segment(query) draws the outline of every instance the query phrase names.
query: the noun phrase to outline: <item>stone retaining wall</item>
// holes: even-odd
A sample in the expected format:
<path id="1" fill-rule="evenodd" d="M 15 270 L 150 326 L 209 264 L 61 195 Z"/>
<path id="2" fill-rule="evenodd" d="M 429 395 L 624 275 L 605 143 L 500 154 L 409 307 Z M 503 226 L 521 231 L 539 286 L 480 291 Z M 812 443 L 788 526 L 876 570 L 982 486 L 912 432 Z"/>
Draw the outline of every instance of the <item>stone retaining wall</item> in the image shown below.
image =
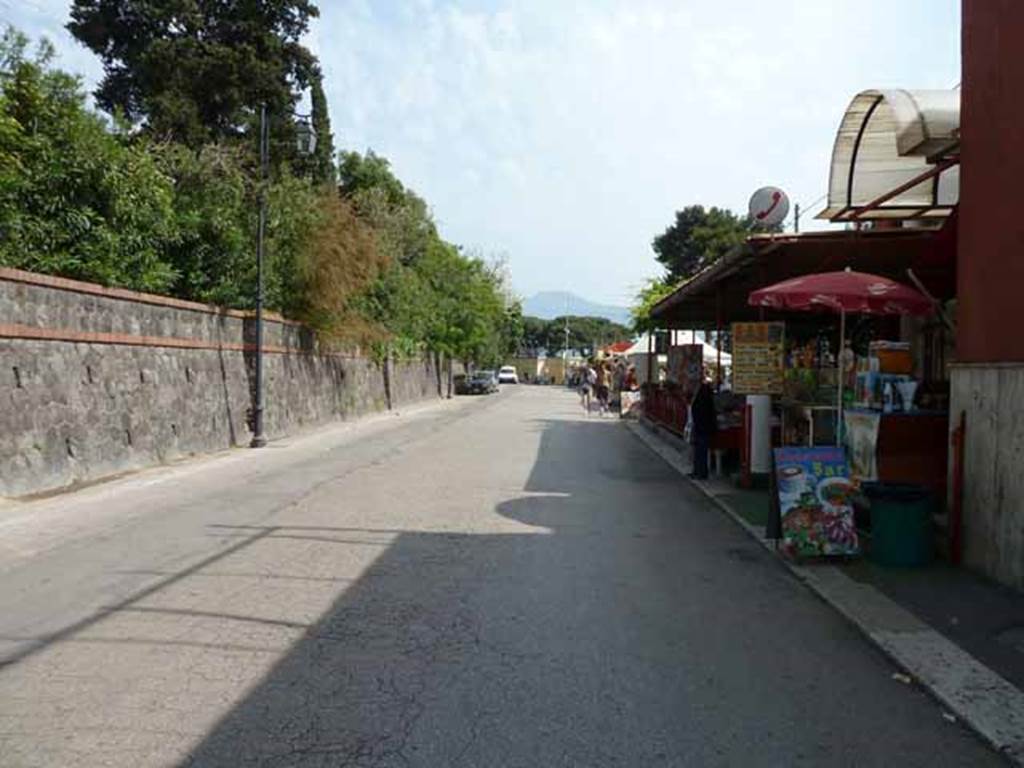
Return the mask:
<path id="1" fill-rule="evenodd" d="M 13 496 L 51 490 L 196 453 L 249 444 L 254 362 L 254 321 L 248 313 L 0 268 L 0 495 Z M 349 419 L 393 406 L 439 396 L 438 374 L 433 360 L 379 365 L 363 357 L 321 352 L 310 329 L 272 315 L 265 325 L 265 432 L 270 439 L 335 420 Z"/>

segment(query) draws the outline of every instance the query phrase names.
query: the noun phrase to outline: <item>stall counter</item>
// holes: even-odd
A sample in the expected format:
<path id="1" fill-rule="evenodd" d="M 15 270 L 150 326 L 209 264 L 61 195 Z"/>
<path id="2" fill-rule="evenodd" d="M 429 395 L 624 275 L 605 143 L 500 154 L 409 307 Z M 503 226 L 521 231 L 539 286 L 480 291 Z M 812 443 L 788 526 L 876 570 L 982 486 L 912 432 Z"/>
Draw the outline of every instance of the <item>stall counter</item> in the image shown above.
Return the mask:
<path id="1" fill-rule="evenodd" d="M 907 483 L 927 486 L 940 499 L 945 496 L 946 490 L 948 451 L 948 414 L 940 411 L 884 412 L 860 408 L 848 408 L 849 413 L 875 414 L 879 419 L 878 433 L 875 451 L 878 480 L 884 483 Z"/>

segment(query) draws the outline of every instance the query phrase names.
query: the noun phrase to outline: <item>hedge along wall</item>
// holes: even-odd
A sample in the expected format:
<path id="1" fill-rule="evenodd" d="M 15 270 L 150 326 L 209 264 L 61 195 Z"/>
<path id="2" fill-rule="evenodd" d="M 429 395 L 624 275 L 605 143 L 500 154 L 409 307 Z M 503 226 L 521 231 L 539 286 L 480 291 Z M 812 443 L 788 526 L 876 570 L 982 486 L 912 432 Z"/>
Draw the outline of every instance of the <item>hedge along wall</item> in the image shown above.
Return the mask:
<path id="1" fill-rule="evenodd" d="M 253 387 L 255 324 L 251 314 L 0 267 L 0 496 L 15 496 L 51 490 L 196 453 L 249 444 Z M 434 361 L 377 364 L 363 357 L 320 352 L 311 329 L 269 314 L 264 335 L 265 432 L 270 439 L 335 420 L 345 419 L 440 395 L 440 380 Z"/>

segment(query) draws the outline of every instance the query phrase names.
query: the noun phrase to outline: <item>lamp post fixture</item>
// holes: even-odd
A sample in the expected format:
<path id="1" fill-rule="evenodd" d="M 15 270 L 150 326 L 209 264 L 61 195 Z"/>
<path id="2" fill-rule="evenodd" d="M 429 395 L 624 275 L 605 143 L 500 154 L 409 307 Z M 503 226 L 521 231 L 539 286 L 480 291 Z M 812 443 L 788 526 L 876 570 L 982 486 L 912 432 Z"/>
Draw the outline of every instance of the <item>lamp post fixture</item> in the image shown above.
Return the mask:
<path id="1" fill-rule="evenodd" d="M 264 244 L 266 224 L 266 193 L 269 159 L 269 124 L 265 102 L 260 109 L 258 218 L 256 252 L 257 262 L 257 287 L 255 307 L 255 362 L 253 420 L 253 435 L 250 448 L 262 448 L 268 443 L 264 433 L 263 338 L 264 326 L 263 320 L 264 292 Z M 316 133 L 308 117 L 296 115 L 298 119 L 296 127 L 296 141 L 298 153 L 311 156 L 316 149 Z"/>

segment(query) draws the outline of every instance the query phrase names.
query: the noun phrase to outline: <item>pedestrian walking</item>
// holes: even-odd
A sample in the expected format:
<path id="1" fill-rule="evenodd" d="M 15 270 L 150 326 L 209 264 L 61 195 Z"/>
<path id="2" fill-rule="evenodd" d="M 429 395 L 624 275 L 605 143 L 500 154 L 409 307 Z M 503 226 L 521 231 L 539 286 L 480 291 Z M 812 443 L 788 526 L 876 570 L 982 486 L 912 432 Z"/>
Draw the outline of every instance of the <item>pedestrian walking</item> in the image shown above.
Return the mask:
<path id="1" fill-rule="evenodd" d="M 717 429 L 717 417 L 715 407 L 713 390 L 706 376 L 696 391 L 690 407 L 690 416 L 692 420 L 691 439 L 693 446 L 693 470 L 691 476 L 696 479 L 707 479 L 709 474 L 709 459 L 710 443 Z"/>
<path id="2" fill-rule="evenodd" d="M 608 410 L 609 406 L 610 386 L 610 374 L 606 361 L 600 361 L 597 366 L 595 384 L 599 415 L 603 417 Z"/>
<path id="3" fill-rule="evenodd" d="M 597 374 L 591 365 L 587 363 L 580 373 L 580 390 L 581 404 L 588 416 L 591 410 L 591 395 L 597 379 Z"/>
<path id="4" fill-rule="evenodd" d="M 619 358 L 615 364 L 612 383 L 614 392 L 620 392 L 626 387 L 624 386 L 626 375 L 626 365 L 623 359 Z"/>
<path id="5" fill-rule="evenodd" d="M 636 373 L 635 365 L 629 365 L 626 374 L 624 382 L 624 390 L 632 392 L 639 389 L 639 385 Z"/>

